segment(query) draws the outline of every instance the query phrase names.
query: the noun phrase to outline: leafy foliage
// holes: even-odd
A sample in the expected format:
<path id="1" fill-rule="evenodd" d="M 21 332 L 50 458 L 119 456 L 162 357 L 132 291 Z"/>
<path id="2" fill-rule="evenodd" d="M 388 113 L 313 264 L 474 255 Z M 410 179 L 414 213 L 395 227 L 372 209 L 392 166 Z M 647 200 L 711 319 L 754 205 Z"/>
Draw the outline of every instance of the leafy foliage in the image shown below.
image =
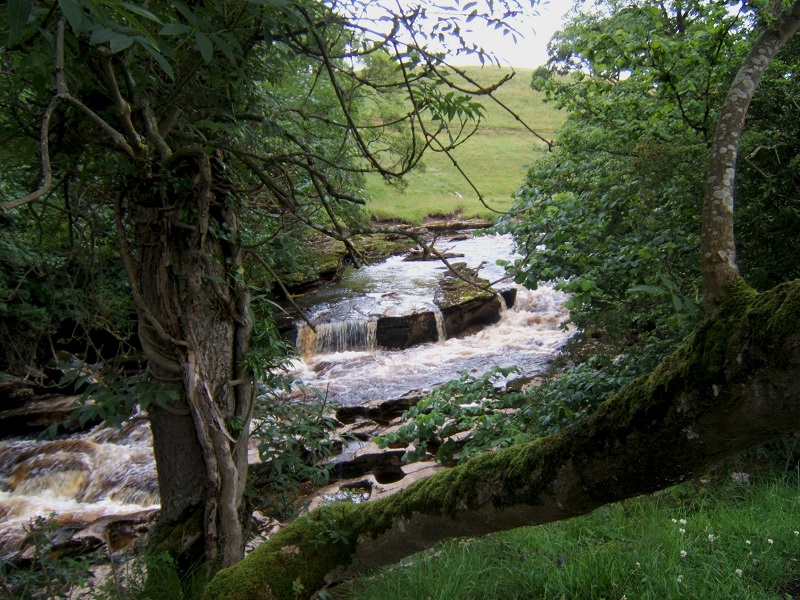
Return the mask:
<path id="1" fill-rule="evenodd" d="M 737 178 L 737 208 L 735 212 L 739 266 L 748 282 L 759 290 L 768 289 L 781 282 L 800 277 L 800 258 L 795 249 L 797 232 L 800 227 L 800 163 L 796 111 L 800 97 L 796 74 L 800 57 L 800 41 L 794 37 L 772 62 L 761 82 L 748 112 L 747 125 L 743 135 Z"/>
<path id="2" fill-rule="evenodd" d="M 506 391 L 498 382 L 518 372 L 517 368 L 494 367 L 479 377 L 466 372 L 457 380 L 453 380 L 438 388 L 402 414 L 401 419 L 406 422 L 395 431 L 376 438 L 376 442 L 383 447 L 398 443 L 415 444 L 404 454 L 404 459 L 411 461 L 420 459 L 430 451 L 438 462 L 448 465 L 467 460 L 476 454 L 492 448 L 504 447 L 528 439 L 522 422 L 518 421 L 512 411 L 521 406 L 525 399 L 523 394 Z M 459 443 L 453 436 L 463 432 L 469 432 Z"/>
<path id="3" fill-rule="evenodd" d="M 106 358 L 113 358 L 117 347 L 126 352 L 124 344 L 132 335 L 130 290 L 113 246 L 102 228 L 107 225 L 108 214 L 83 212 L 88 208 L 71 198 L 75 209 L 66 220 L 60 211 L 38 212 L 30 209 L 24 214 L 0 215 L 0 335 L 5 351 L 0 361 L 0 369 L 34 377 L 39 377 L 41 366 L 48 358 L 44 348 L 61 348 L 80 353 L 92 360 L 103 353 Z M 103 336 L 106 348 L 101 348 Z"/>
<path id="4" fill-rule="evenodd" d="M 336 428 L 336 421 L 330 414 L 332 409 L 322 394 L 312 391 L 305 392 L 302 400 L 287 400 L 278 393 L 278 378 L 264 386 L 256 402 L 255 408 L 254 427 L 250 437 L 258 444 L 260 464 L 252 469 L 251 502 L 266 514 L 279 520 L 284 520 L 296 517 L 305 507 L 304 499 L 312 489 L 326 485 L 329 475 L 329 468 L 323 464 L 334 454 L 336 447 L 333 438 Z M 282 378 L 283 391 L 288 393 L 292 388 L 292 381 Z"/>
<path id="5" fill-rule="evenodd" d="M 607 344 L 645 343 L 682 339 L 700 317 L 698 277 L 699 220 L 707 147 L 722 93 L 745 43 L 741 20 L 721 3 L 692 2 L 665 8 L 657 2 L 607 3 L 596 13 L 580 15 L 551 41 L 550 71 L 536 71 L 531 84 L 568 111 L 568 119 L 559 134 L 556 151 L 533 165 L 518 195 L 515 216 L 506 219 L 501 228 L 514 234 L 524 258 L 513 263 L 517 281 L 533 287 L 544 281 L 557 281 L 559 288 L 570 293 L 571 320 L 588 334 L 602 333 Z"/>
<path id="6" fill-rule="evenodd" d="M 516 416 L 531 436 L 544 436 L 554 433 L 590 414 L 602 404 L 635 378 L 651 370 L 658 362 L 664 351 L 662 347 L 652 345 L 643 350 L 632 349 L 616 358 L 602 352 L 590 356 L 585 360 L 559 374 L 549 376 L 541 385 L 530 389 L 525 402 Z"/>
<path id="7" fill-rule="evenodd" d="M 406 461 L 418 460 L 433 451 L 435 460 L 447 466 L 467 460 L 478 453 L 519 443 L 554 433 L 590 414 L 604 402 L 637 377 L 651 370 L 658 362 L 664 351 L 660 345 L 652 345 L 643 350 L 633 349 L 620 357 L 612 357 L 605 353 L 598 353 L 559 374 L 550 374 L 540 385 L 532 386 L 522 392 L 512 391 L 499 383 L 517 373 L 519 369 L 495 367 L 479 378 L 466 372 L 459 379 L 450 381 L 422 399 L 400 416 L 403 423 L 394 431 L 376 438 L 376 442 L 383 447 L 400 444 L 412 445 L 403 456 Z"/>
<path id="8" fill-rule="evenodd" d="M 138 409 L 145 411 L 152 405 L 165 407 L 175 403 L 179 397 L 174 388 L 162 382 L 154 381 L 145 371 L 126 374 L 116 371 L 110 371 L 105 363 L 100 362 L 89 365 L 79 359 L 70 363 L 60 364 L 64 374 L 58 385 L 65 386 L 70 383 L 81 393 L 72 413 L 67 421 L 65 426 L 78 425 L 81 429 L 88 423 L 102 422 L 109 426 L 121 426 Z M 55 435 L 59 423 L 55 423 L 48 428 L 51 435 Z"/>

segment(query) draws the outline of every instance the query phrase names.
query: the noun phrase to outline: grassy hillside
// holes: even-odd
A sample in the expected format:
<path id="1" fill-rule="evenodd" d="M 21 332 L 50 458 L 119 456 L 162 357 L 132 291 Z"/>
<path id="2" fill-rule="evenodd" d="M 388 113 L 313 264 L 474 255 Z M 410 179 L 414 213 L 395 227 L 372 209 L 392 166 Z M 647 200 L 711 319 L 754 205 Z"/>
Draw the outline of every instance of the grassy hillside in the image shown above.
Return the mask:
<path id="1" fill-rule="evenodd" d="M 482 192 L 490 207 L 500 211 L 509 208 L 512 201 L 511 196 L 521 183 L 527 165 L 546 150 L 546 146 L 499 106 L 487 98 L 483 103 L 487 114 L 477 134 L 455 152 L 455 156 L 465 171 Z M 395 217 L 417 224 L 428 214 L 450 214 L 461 212 L 465 217 L 480 216 L 491 218 L 494 214 L 481 205 L 477 195 L 443 154 L 430 152 L 425 158 L 423 168 L 409 174 L 407 188 L 403 193 L 385 185 L 379 177 L 370 177 L 367 182 L 368 207 L 373 214 L 381 218 Z M 551 105 L 542 102 L 542 95 L 530 89 L 531 70 L 519 69 L 514 78 L 497 91 L 497 96 L 518 114 L 533 129 L 547 139 L 551 139 L 565 116 Z M 510 69 L 467 67 L 467 71 L 477 80 L 486 83 L 497 80 Z"/>

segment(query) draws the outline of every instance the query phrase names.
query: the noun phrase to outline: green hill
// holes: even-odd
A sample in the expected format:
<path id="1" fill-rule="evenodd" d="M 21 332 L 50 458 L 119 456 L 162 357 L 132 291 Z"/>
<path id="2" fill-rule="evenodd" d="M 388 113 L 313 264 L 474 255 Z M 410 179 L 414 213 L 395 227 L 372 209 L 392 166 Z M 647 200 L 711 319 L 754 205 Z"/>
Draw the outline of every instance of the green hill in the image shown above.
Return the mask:
<path id="1" fill-rule="evenodd" d="M 484 99 L 486 115 L 478 132 L 454 153 L 458 162 L 480 190 L 491 208 L 498 211 L 508 209 L 512 203 L 512 195 L 521 183 L 528 164 L 546 151 L 546 145 L 539 140 L 511 115 L 489 99 Z M 476 194 L 444 154 L 430 152 L 425 157 L 422 169 L 417 169 L 407 176 L 408 187 L 402 192 L 384 184 L 380 177 L 372 176 L 367 179 L 368 208 L 377 218 L 397 218 L 417 224 L 430 214 L 449 215 L 459 213 L 464 217 L 480 216 L 491 219 L 496 214 L 484 207 Z M 547 139 L 552 139 L 556 130 L 563 121 L 564 115 L 550 104 L 543 103 L 541 94 L 530 89 L 531 69 L 518 69 L 514 77 L 496 93 L 498 98 L 521 117 L 532 129 Z M 483 83 L 495 82 L 511 69 L 465 67 L 472 77 Z"/>

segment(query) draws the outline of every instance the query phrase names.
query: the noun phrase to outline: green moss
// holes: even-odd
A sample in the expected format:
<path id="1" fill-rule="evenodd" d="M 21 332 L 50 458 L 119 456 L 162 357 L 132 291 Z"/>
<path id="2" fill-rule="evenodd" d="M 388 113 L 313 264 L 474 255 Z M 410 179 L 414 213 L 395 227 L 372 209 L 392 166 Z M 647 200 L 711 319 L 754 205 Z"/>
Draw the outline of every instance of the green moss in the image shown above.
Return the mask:
<path id="1" fill-rule="evenodd" d="M 491 297 L 495 294 L 476 286 L 489 287 L 491 282 L 476 276 L 477 271 L 468 267 L 463 263 L 457 263 L 452 265 L 463 277 L 475 282 L 475 285 L 449 272 L 445 273 L 439 281 L 434 298 L 435 304 L 443 309 L 451 306 L 462 305 L 472 300 Z"/>
<path id="2" fill-rule="evenodd" d="M 355 541 L 348 538 L 342 527 L 345 519 L 356 507 L 347 503 L 340 503 L 320 510 L 307 517 L 296 520 L 254 551 L 243 561 L 233 567 L 220 571 L 209 584 L 204 595 L 204 600 L 291 600 L 308 596 L 325 585 L 324 577 L 339 565 L 348 563 Z"/>

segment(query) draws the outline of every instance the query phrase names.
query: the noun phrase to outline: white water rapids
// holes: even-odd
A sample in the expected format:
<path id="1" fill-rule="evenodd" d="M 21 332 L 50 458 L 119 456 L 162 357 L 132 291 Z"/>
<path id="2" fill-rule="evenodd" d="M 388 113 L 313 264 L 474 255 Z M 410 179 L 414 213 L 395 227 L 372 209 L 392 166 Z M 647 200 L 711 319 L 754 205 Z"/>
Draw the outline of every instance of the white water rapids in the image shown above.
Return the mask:
<path id="1" fill-rule="evenodd" d="M 17 548 L 25 534 L 23 528 L 38 515 L 47 516 L 55 512 L 58 524 L 82 526 L 114 516 L 131 516 L 158 509 L 156 476 L 147 421 L 140 418 L 119 431 L 99 428 L 88 433 L 54 441 L 18 439 L 0 441 L 0 553 Z M 429 389 L 469 371 L 479 375 L 493 366 L 519 366 L 527 376 L 539 374 L 569 334 L 559 327 L 566 317 L 563 295 L 546 286 L 532 292 L 519 287 L 515 307 L 504 311 L 499 322 L 470 335 L 443 341 L 421 345 L 401 351 L 383 351 L 367 343 L 361 351 L 333 352 L 295 361 L 295 375 L 308 386 L 315 386 L 338 404 L 359 404 L 372 399 L 393 399 L 413 390 Z M 330 322 L 365 319 L 372 323 L 377 317 L 433 308 L 431 297 L 437 280 L 447 269 L 439 262 L 404 262 L 397 256 L 381 264 L 347 272 L 342 283 L 322 289 L 306 301 L 315 307 L 311 316 Z M 479 275 L 492 282 L 505 276 L 494 260 L 511 256 L 511 240 L 505 237 L 493 236 L 440 244 L 442 248 L 466 255 L 451 262 L 465 262 L 471 267 L 485 266 Z M 499 288 L 511 287 L 513 283 L 503 283 Z"/>
<path id="2" fill-rule="evenodd" d="M 526 374 L 533 375 L 543 372 L 553 355 L 569 335 L 560 328 L 560 323 L 565 320 L 563 295 L 547 287 L 532 292 L 521 288 L 517 293 L 517 300 L 513 308 L 504 311 L 499 322 L 466 337 L 449 339 L 443 342 L 419 345 L 400 351 L 373 350 L 363 351 L 348 351 L 314 356 L 295 362 L 297 375 L 306 385 L 315 387 L 336 403 L 347 405 L 360 404 L 373 399 L 393 399 L 413 390 L 428 390 L 451 379 L 466 371 L 481 375 L 494 365 L 505 367 L 516 365 Z"/>
<path id="3" fill-rule="evenodd" d="M 144 417 L 140 416 L 119 429 L 97 427 L 88 433 L 51 440 L 34 438 L 3 440 L 0 444 L 0 554 L 17 549 L 25 537 L 32 520 L 39 516 L 47 518 L 54 514 L 54 521 L 61 526 L 78 528 L 113 517 L 136 517 L 158 509 L 159 497 L 149 424 Z"/>

